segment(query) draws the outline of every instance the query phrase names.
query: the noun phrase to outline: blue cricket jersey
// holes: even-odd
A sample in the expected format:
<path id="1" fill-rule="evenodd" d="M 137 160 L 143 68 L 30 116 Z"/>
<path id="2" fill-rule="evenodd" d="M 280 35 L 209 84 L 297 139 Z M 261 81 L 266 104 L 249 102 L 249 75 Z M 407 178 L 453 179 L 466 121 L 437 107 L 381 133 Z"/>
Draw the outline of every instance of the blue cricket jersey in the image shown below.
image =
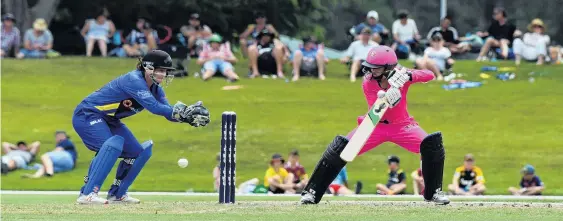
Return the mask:
<path id="1" fill-rule="evenodd" d="M 169 121 L 177 121 L 172 118 L 173 108 L 168 102 L 165 96 L 164 90 L 154 83 L 148 88 L 144 75 L 141 71 L 135 70 L 121 76 L 115 79 L 89 95 L 76 107 L 75 114 L 79 111 L 94 113 L 98 114 L 106 119 L 114 120 L 129 117 L 145 109 L 154 114 L 166 117 Z"/>

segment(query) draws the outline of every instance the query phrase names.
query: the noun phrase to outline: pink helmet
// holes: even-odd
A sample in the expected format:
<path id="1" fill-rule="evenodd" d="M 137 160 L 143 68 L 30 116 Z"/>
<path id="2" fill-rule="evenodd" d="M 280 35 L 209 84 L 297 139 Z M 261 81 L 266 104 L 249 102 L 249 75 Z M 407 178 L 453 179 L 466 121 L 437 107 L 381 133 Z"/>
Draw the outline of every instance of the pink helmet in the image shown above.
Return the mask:
<path id="1" fill-rule="evenodd" d="M 366 60 L 361 64 L 368 68 L 381 68 L 381 67 L 385 68 L 385 71 L 389 71 L 393 69 L 397 65 L 398 61 L 397 57 L 393 49 L 384 45 L 380 45 L 382 46 L 377 46 L 369 50 Z"/>

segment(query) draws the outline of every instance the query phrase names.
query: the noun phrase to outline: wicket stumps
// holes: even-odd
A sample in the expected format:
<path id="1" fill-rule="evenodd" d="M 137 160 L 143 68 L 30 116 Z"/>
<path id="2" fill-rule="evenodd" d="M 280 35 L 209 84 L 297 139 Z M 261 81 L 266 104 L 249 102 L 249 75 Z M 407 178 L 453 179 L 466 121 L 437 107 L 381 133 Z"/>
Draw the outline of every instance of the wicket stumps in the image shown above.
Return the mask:
<path id="1" fill-rule="evenodd" d="M 226 203 L 235 203 L 236 170 L 236 113 L 231 111 L 227 111 L 222 113 L 222 126 L 221 141 L 220 164 L 220 178 L 219 199 L 219 203 L 223 204 Z"/>

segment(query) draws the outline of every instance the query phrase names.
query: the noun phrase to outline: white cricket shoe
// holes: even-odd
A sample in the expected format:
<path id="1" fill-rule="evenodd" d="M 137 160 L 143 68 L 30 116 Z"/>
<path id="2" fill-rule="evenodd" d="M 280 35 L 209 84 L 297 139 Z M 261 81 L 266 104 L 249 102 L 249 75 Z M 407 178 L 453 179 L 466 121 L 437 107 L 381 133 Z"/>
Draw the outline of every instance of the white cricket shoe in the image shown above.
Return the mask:
<path id="1" fill-rule="evenodd" d="M 139 204 L 141 201 L 138 199 L 131 197 L 130 196 L 126 194 L 127 195 L 124 195 L 120 198 L 115 197 L 117 196 L 109 196 L 108 199 L 109 203 L 112 204 Z"/>
<path id="2" fill-rule="evenodd" d="M 434 202 L 435 204 L 442 205 L 446 205 L 450 203 L 450 201 L 445 194 L 441 191 L 437 191 L 433 196 L 431 200 L 425 200 L 428 202 Z"/>
<path id="3" fill-rule="evenodd" d="M 82 204 L 108 204 L 108 200 L 102 198 L 98 196 L 98 194 L 94 192 L 91 193 L 87 195 L 80 194 L 80 195 L 77 200 L 77 203 Z"/>

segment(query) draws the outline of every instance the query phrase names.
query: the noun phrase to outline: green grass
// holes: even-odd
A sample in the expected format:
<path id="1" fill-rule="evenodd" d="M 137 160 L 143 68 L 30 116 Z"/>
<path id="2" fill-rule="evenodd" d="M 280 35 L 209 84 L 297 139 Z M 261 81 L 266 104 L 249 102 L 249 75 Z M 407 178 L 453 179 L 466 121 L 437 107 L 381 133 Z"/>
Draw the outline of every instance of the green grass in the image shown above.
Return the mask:
<path id="1" fill-rule="evenodd" d="M 197 191 L 212 191 L 212 169 L 216 164 L 215 155 L 219 150 L 221 112 L 229 110 L 236 111 L 238 116 L 237 176 L 239 181 L 256 177 L 262 180 L 270 157 L 275 152 L 286 154 L 295 147 L 300 150 L 303 165 L 311 173 L 322 152 L 335 135 L 347 133 L 356 126 L 356 117 L 365 113 L 367 108 L 359 82 L 351 83 L 347 80 L 345 67 L 334 62 L 328 66 L 327 80 L 323 82 L 310 78 L 294 83 L 268 79 L 241 80 L 237 85 L 244 85 L 244 89 L 229 91 L 220 90 L 228 83 L 221 79 L 204 82 L 192 77 L 175 80 L 166 90 L 168 99 L 173 103 L 180 100 L 188 104 L 202 99 L 213 115 L 209 127 L 193 128 L 186 124 L 174 124 L 147 112 L 123 120 L 140 141 L 154 139 L 153 156 L 131 189 L 137 191 L 184 191 L 191 188 Z M 451 91 L 443 91 L 440 81 L 411 86 L 408 99 L 409 111 L 427 132 L 442 130 L 447 154 L 444 183 L 450 183 L 454 168 L 461 165 L 463 154 L 472 153 L 476 156 L 476 164 L 483 169 L 488 187 L 487 194 L 506 194 L 508 186 L 518 185 L 519 169 L 526 163 L 532 163 L 547 186 L 546 195 L 563 194 L 563 177 L 559 176 L 563 163 L 562 137 L 563 120 L 561 116 L 563 93 L 561 89 L 563 66 L 537 67 L 531 64 L 526 64 L 516 71 L 517 79 L 505 83 L 491 77 L 482 88 Z M 60 128 L 69 132 L 79 151 L 77 170 L 38 180 L 21 180 L 20 175 L 26 171 L 17 171 L 2 178 L 1 189 L 76 190 L 80 187 L 93 153 L 83 146 L 71 125 L 71 116 L 76 105 L 86 96 L 117 76 L 131 70 L 136 63 L 133 59 L 69 58 L 48 60 L 2 60 L 2 141 L 37 140 L 43 142 L 41 153 L 51 150 L 54 144 L 53 133 Z M 391 143 L 387 143 L 356 159 L 348 168 L 349 176 L 352 181 L 363 180 L 365 193 L 374 193 L 376 182 L 386 182 L 386 157 L 391 154 L 401 156 L 402 168 L 409 172 L 418 167 L 419 157 Z M 481 64 L 470 61 L 459 61 L 455 67 L 456 72 L 466 74 L 468 80 L 477 80 Z M 188 157 L 190 165 L 183 170 L 175 164 L 179 157 Z M 528 82 L 528 75 L 530 71 L 543 72 L 533 84 Z M 236 66 L 241 76 L 246 74 L 245 61 Z M 104 191 L 113 179 L 113 172 L 105 184 Z M 494 65 L 511 66 L 513 63 L 495 63 Z M 196 65 L 191 65 L 192 73 L 196 70 Z"/>
<path id="2" fill-rule="evenodd" d="M 137 205 L 78 205 L 74 203 L 76 196 L 32 195 L 2 195 L 2 220 L 142 220 L 288 220 L 290 214 L 303 220 L 364 220 L 368 219 L 381 220 L 430 220 L 434 221 L 447 220 L 559 220 L 563 214 L 563 210 L 560 203 L 550 204 L 522 203 L 513 203 L 509 202 L 493 204 L 489 202 L 455 202 L 447 206 L 436 206 L 432 204 L 420 202 L 380 201 L 367 201 L 362 197 L 363 201 L 350 201 L 354 198 L 333 198 L 326 202 L 322 202 L 318 205 L 311 205 L 305 206 L 297 205 L 297 197 L 239 197 L 236 205 L 218 205 L 216 197 L 157 196 L 142 196 L 143 202 Z"/>

